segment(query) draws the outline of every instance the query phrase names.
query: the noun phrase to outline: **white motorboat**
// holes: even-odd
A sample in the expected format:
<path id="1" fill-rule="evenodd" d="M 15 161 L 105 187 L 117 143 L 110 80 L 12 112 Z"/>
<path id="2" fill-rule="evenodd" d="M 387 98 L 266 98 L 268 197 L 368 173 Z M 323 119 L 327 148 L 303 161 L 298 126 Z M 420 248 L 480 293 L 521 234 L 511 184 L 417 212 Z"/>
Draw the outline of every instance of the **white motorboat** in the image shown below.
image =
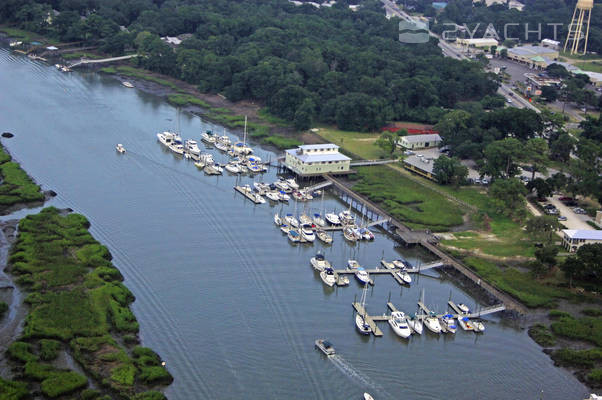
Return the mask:
<path id="1" fill-rule="evenodd" d="M 429 315 L 424 318 L 424 325 L 432 332 L 436 334 L 442 333 L 441 332 L 441 326 L 437 317 L 432 311 Z"/>
<path id="2" fill-rule="evenodd" d="M 224 135 L 221 136 L 216 140 L 220 143 L 222 143 L 228 146 L 231 145 L 231 141 L 230 137 L 224 134 Z"/>
<path id="3" fill-rule="evenodd" d="M 253 185 L 256 190 L 260 193 L 263 194 L 269 191 L 270 190 L 269 185 L 262 182 L 254 182 Z"/>
<path id="4" fill-rule="evenodd" d="M 253 149 L 245 144 L 244 142 L 237 142 L 233 144 L 231 148 L 234 153 L 236 154 L 243 155 L 247 155 L 253 153 Z"/>
<path id="5" fill-rule="evenodd" d="M 116 147 L 116 151 L 122 154 L 126 152 L 126 150 L 122 144 L 117 144 Z"/>
<path id="6" fill-rule="evenodd" d="M 302 214 L 299 216 L 299 220 L 301 224 L 310 224 L 312 223 L 312 219 L 308 216 L 306 214 Z"/>
<path id="7" fill-rule="evenodd" d="M 198 169 L 202 170 L 204 169 L 206 165 L 205 162 L 204 162 L 200 160 L 196 161 L 195 160 L 194 164 Z"/>
<path id="8" fill-rule="evenodd" d="M 340 220 L 342 224 L 347 225 L 351 225 L 355 224 L 355 218 L 352 214 L 350 210 L 345 210 L 338 214 Z"/>
<path id="9" fill-rule="evenodd" d="M 288 185 L 286 182 L 280 180 L 280 181 L 275 182 L 274 185 L 279 189 L 285 192 L 285 193 L 289 193 L 293 191 L 292 190 Z"/>
<path id="10" fill-rule="evenodd" d="M 306 241 L 307 242 L 314 242 L 316 237 L 311 225 L 312 224 L 302 224 L 300 230 L 301 235 L 302 239 Z"/>
<path id="11" fill-rule="evenodd" d="M 221 175 L 223 170 L 218 164 L 214 163 L 215 164 L 210 164 L 205 166 L 204 171 L 207 175 Z"/>
<path id="12" fill-rule="evenodd" d="M 404 260 L 400 259 L 396 259 L 392 261 L 392 262 L 396 268 L 399 268 L 404 270 L 412 267 Z"/>
<path id="13" fill-rule="evenodd" d="M 374 398 L 368 393 L 366 392 L 363 394 L 364 400 L 374 400 Z"/>
<path id="14" fill-rule="evenodd" d="M 355 324 L 357 329 L 360 334 L 365 335 L 369 335 L 372 331 L 371 327 L 366 323 L 363 317 L 358 313 L 355 318 Z"/>
<path id="15" fill-rule="evenodd" d="M 181 144 L 181 139 L 177 133 L 168 131 L 163 131 L 165 132 L 157 133 L 157 137 L 160 143 L 169 148 L 171 145 L 176 144 Z"/>
<path id="16" fill-rule="evenodd" d="M 369 240 L 371 241 L 375 239 L 375 237 L 373 233 L 367 228 L 360 228 L 359 230 L 359 234 L 360 234 L 363 240 Z"/>
<path id="17" fill-rule="evenodd" d="M 411 276 L 404 270 L 399 270 L 395 272 L 395 274 L 396 276 L 403 281 L 403 283 L 407 284 L 407 285 L 411 284 L 412 280 Z"/>
<path id="18" fill-rule="evenodd" d="M 356 269 L 361 268 L 361 266 L 357 260 L 349 259 L 347 263 L 348 268 L 351 269 Z"/>
<path id="19" fill-rule="evenodd" d="M 484 332 L 485 328 L 485 326 L 481 321 L 475 320 L 471 322 L 473 322 L 474 331 L 477 333 L 481 333 Z"/>
<path id="20" fill-rule="evenodd" d="M 229 149 L 229 145 L 221 142 L 220 141 L 216 141 L 214 144 L 216 149 L 217 149 L 223 152 L 227 152 Z"/>
<path id="21" fill-rule="evenodd" d="M 128 88 L 134 88 L 134 85 L 131 83 L 127 81 L 123 81 L 122 84 L 124 86 Z"/>
<path id="22" fill-rule="evenodd" d="M 185 151 L 184 146 L 180 143 L 174 143 L 168 146 L 168 148 L 173 152 L 179 155 L 183 155 Z"/>
<path id="23" fill-rule="evenodd" d="M 447 314 L 442 316 L 440 321 L 443 326 L 445 327 L 447 332 L 450 333 L 455 333 L 457 330 L 457 326 L 455 320 L 451 314 Z"/>
<path id="24" fill-rule="evenodd" d="M 216 142 L 216 135 L 213 134 L 212 131 L 208 130 L 206 132 L 201 135 L 201 140 L 207 143 L 212 144 Z"/>
<path id="25" fill-rule="evenodd" d="M 191 154 L 198 155 L 200 155 L 200 150 L 196 141 L 191 139 L 189 139 L 185 141 L 185 145 L 184 146 L 187 152 Z"/>
<path id="26" fill-rule="evenodd" d="M 326 232 L 321 230 L 317 230 L 316 233 L 317 238 L 321 241 L 326 244 L 331 244 L 333 241 L 333 239 L 331 235 L 330 235 Z"/>
<path id="27" fill-rule="evenodd" d="M 289 213 L 288 212 L 284 218 L 284 222 L 296 228 L 299 226 L 299 222 L 298 221 L 292 214 Z"/>
<path id="28" fill-rule="evenodd" d="M 299 233 L 294 229 L 291 229 L 288 233 L 288 237 L 289 241 L 294 242 L 292 243 L 297 243 L 301 241 L 301 237 Z"/>
<path id="29" fill-rule="evenodd" d="M 290 196 L 283 191 L 281 189 L 278 193 L 279 200 L 284 202 L 288 202 L 290 200 Z"/>
<path id="30" fill-rule="evenodd" d="M 330 287 L 334 286 L 336 282 L 336 278 L 334 272 L 335 271 L 331 268 L 329 267 L 324 269 L 324 270 L 320 272 L 320 276 L 322 280 L 326 285 Z"/>
<path id="31" fill-rule="evenodd" d="M 325 258 L 323 254 L 319 253 L 318 252 L 315 256 L 310 259 L 310 263 L 314 269 L 318 271 L 322 271 L 327 268 L 331 268 L 331 264 Z"/>
<path id="32" fill-rule="evenodd" d="M 350 282 L 348 277 L 344 275 L 339 275 L 336 283 L 338 287 L 339 286 L 348 286 Z"/>
<path id="33" fill-rule="evenodd" d="M 463 303 L 461 303 L 457 304 L 457 306 L 460 311 L 465 314 L 469 314 L 470 312 L 470 310 L 468 306 Z"/>
<path id="34" fill-rule="evenodd" d="M 355 272 L 355 276 L 358 281 L 362 284 L 366 284 L 370 283 L 370 278 L 368 273 L 364 268 L 360 267 Z"/>
<path id="35" fill-rule="evenodd" d="M 291 229 L 290 225 L 284 224 L 283 223 L 280 227 L 280 229 L 283 233 L 288 234 Z"/>
<path id="36" fill-rule="evenodd" d="M 321 214 L 317 213 L 314 213 L 312 220 L 315 225 L 320 227 L 324 227 L 326 224 L 324 218 L 322 218 Z"/>
<path id="37" fill-rule="evenodd" d="M 299 187 L 298 183 L 296 182 L 294 178 L 290 178 L 285 180 L 286 184 L 293 189 L 297 190 Z"/>
<path id="38" fill-rule="evenodd" d="M 324 339 L 319 339 L 315 341 L 315 347 L 321 351 L 327 356 L 331 356 L 336 354 L 336 352 L 332 344 Z"/>
<path id="39" fill-rule="evenodd" d="M 388 269 L 395 269 L 395 267 L 393 263 L 392 262 L 388 262 L 383 259 L 380 260 L 382 266 Z"/>
<path id="40" fill-rule="evenodd" d="M 343 234 L 346 240 L 347 240 L 350 242 L 357 242 L 358 238 L 356 234 L 355 233 L 354 229 L 350 227 L 346 227 L 343 231 Z"/>
<path id="41" fill-rule="evenodd" d="M 229 172 L 235 174 L 237 174 L 241 172 L 240 169 L 239 164 L 234 162 L 229 162 L 231 163 L 226 164 L 224 168 Z"/>
<path id="42" fill-rule="evenodd" d="M 327 213 L 326 215 L 325 213 L 325 218 L 330 224 L 335 225 L 340 225 L 341 223 L 340 219 L 337 214 L 333 213 Z"/>
<path id="43" fill-rule="evenodd" d="M 268 199 L 272 201 L 277 202 L 279 201 L 279 196 L 277 192 L 270 191 L 266 193 L 265 194 L 265 195 Z"/>
<path id="44" fill-rule="evenodd" d="M 279 214 L 277 212 L 274 216 L 274 222 L 277 226 L 281 226 L 282 224 L 282 220 Z"/>
<path id="45" fill-rule="evenodd" d="M 389 318 L 388 322 L 391 327 L 397 335 L 404 338 L 407 338 L 413 333 L 408 325 L 405 314 L 401 311 L 395 311 L 391 313 L 390 320 Z"/>
<path id="46" fill-rule="evenodd" d="M 474 326 L 472 322 L 468 317 L 464 317 L 458 316 L 458 323 L 463 330 L 468 331 L 472 331 L 474 330 Z"/>
<path id="47" fill-rule="evenodd" d="M 406 317 L 406 318 L 408 325 L 412 330 L 414 332 L 420 335 L 422 334 L 423 330 L 423 323 L 421 317 L 422 316 L 414 315 L 411 317 Z"/>

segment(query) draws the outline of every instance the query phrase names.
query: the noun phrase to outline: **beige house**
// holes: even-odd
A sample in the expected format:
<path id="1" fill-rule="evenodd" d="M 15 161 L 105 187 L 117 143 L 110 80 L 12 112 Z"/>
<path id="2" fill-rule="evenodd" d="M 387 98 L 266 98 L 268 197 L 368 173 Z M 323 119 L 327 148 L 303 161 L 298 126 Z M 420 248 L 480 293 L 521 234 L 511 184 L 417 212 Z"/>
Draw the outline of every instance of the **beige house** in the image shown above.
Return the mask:
<path id="1" fill-rule="evenodd" d="M 295 173 L 300 176 L 308 176 L 319 175 L 328 173 L 337 174 L 345 174 L 349 172 L 351 159 L 339 152 L 339 146 L 332 144 L 318 144 L 316 145 L 304 145 L 300 146 L 296 149 L 289 149 L 285 151 L 285 166 Z"/>
<path id="2" fill-rule="evenodd" d="M 405 149 L 412 149 L 410 150 L 429 148 L 434 147 L 438 147 L 442 140 L 442 138 L 437 134 L 419 134 L 415 135 L 402 136 L 398 141 L 397 145 Z"/>
<path id="3" fill-rule="evenodd" d="M 566 229 L 562 230 L 563 234 L 562 244 L 564 248 L 568 251 L 573 252 L 577 251 L 580 247 L 586 244 L 602 243 L 602 230 L 570 230 Z"/>

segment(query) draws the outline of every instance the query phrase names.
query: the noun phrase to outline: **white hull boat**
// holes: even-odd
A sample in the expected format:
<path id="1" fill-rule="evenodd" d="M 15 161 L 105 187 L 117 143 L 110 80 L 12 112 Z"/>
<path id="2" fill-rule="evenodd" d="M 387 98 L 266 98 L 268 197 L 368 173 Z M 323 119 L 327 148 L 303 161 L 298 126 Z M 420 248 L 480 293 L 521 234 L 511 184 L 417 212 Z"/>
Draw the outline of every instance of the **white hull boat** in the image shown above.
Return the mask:
<path id="1" fill-rule="evenodd" d="M 474 326 L 472 322 L 468 317 L 463 317 L 459 316 L 458 319 L 458 323 L 463 330 L 468 331 L 472 331 L 474 330 Z"/>
<path id="2" fill-rule="evenodd" d="M 327 268 L 320 272 L 320 276 L 322 280 L 327 286 L 332 287 L 334 286 L 336 282 L 336 278 L 334 274 L 334 272 L 332 268 Z"/>
<path id="3" fill-rule="evenodd" d="M 310 259 L 310 263 L 314 269 L 318 271 L 322 271 L 327 268 L 331 268 L 331 265 L 320 252 L 318 254 Z"/>
<path id="4" fill-rule="evenodd" d="M 349 227 L 348 227 L 343 230 L 343 232 L 344 238 L 348 241 L 353 243 L 357 242 L 358 239 L 353 229 Z"/>
<path id="5" fill-rule="evenodd" d="M 201 140 L 206 143 L 210 144 L 214 144 L 216 141 L 216 137 L 211 131 L 207 131 L 201 135 Z"/>
<path id="6" fill-rule="evenodd" d="M 324 219 L 320 214 L 316 213 L 313 216 L 312 220 L 315 225 L 319 227 L 323 227 L 326 226 L 326 223 Z"/>
<path id="7" fill-rule="evenodd" d="M 441 326 L 438 319 L 435 315 L 428 315 L 424 320 L 424 325 L 432 332 L 436 334 L 440 334 L 441 332 Z"/>
<path id="8" fill-rule="evenodd" d="M 283 191 L 281 189 L 278 193 L 279 200 L 283 202 L 288 202 L 290 200 L 290 196 Z"/>
<path id="9" fill-rule="evenodd" d="M 442 316 L 440 321 L 443 327 L 444 326 L 445 328 L 447 333 L 456 333 L 457 329 L 457 326 L 455 320 L 451 314 L 447 314 L 443 316 Z"/>
<path id="10" fill-rule="evenodd" d="M 288 234 L 291 229 L 291 227 L 290 226 L 286 224 L 282 224 L 280 227 L 280 229 L 284 234 Z"/>
<path id="11" fill-rule="evenodd" d="M 278 181 L 273 184 L 278 188 L 286 193 L 288 193 L 292 192 L 292 189 L 283 181 Z"/>
<path id="12" fill-rule="evenodd" d="M 412 281 L 411 277 L 407 272 L 403 270 L 400 270 L 395 272 L 396 276 L 403 281 L 404 284 L 410 285 Z"/>
<path id="13" fill-rule="evenodd" d="M 423 323 L 419 316 L 415 316 L 411 318 L 410 317 L 406 317 L 406 318 L 408 325 L 412 330 L 414 332 L 420 335 L 422 334 L 423 330 Z"/>
<path id="14" fill-rule="evenodd" d="M 374 400 L 374 399 L 370 394 L 365 392 L 363 395 L 364 399 L 365 400 Z"/>
<path id="15" fill-rule="evenodd" d="M 289 241 L 294 242 L 292 243 L 297 243 L 301 241 L 301 237 L 299 233 L 296 230 L 292 229 L 288 232 L 288 237 Z"/>
<path id="16" fill-rule="evenodd" d="M 407 338 L 413 333 L 407 323 L 406 317 L 404 313 L 400 311 L 393 311 L 388 322 L 395 333 L 399 336 L 403 338 Z"/>
<path id="17" fill-rule="evenodd" d="M 116 151 L 121 154 L 122 154 L 126 152 L 126 150 L 122 144 L 117 144 L 116 147 Z"/>
<path id="18" fill-rule="evenodd" d="M 324 231 L 318 230 L 316 233 L 317 238 L 321 241 L 326 244 L 331 244 L 333 241 L 333 239 L 331 235 Z"/>
<path id="19" fill-rule="evenodd" d="M 466 314 L 470 313 L 470 310 L 468 306 L 463 303 L 458 303 L 460 304 L 457 304 L 458 309 L 463 313 Z"/>
<path id="20" fill-rule="evenodd" d="M 295 180 L 296 179 L 291 178 L 290 179 L 286 179 L 285 182 L 289 187 L 295 190 L 297 190 L 299 189 L 299 185 L 298 184 Z"/>
<path id="21" fill-rule="evenodd" d="M 134 88 L 134 85 L 131 83 L 127 81 L 123 81 L 122 84 L 124 86 L 128 88 Z"/>
<path id="22" fill-rule="evenodd" d="M 183 155 L 185 151 L 184 146 L 180 144 L 173 144 L 169 146 L 169 149 L 173 152 L 179 155 Z"/>
<path id="23" fill-rule="evenodd" d="M 315 341 L 315 347 L 321 351 L 327 356 L 331 356 L 336 354 L 336 352 L 334 348 L 331 343 L 323 339 L 319 339 Z"/>
<path id="24" fill-rule="evenodd" d="M 339 214 L 339 219 L 343 225 L 352 225 L 355 223 L 355 219 L 349 210 L 345 210 Z"/>
<path id="25" fill-rule="evenodd" d="M 395 267 L 393 263 L 392 262 L 388 262 L 383 259 L 381 259 L 381 265 L 387 269 L 395 269 Z"/>
<path id="26" fill-rule="evenodd" d="M 310 224 L 303 224 L 301 227 L 300 231 L 302 239 L 306 241 L 307 242 L 314 242 L 316 237 L 314 232 Z"/>
<path id="27" fill-rule="evenodd" d="M 185 141 L 185 146 L 184 146 L 187 152 L 194 155 L 200 155 L 200 150 L 198 146 L 196 141 L 190 139 Z"/>
<path id="28" fill-rule="evenodd" d="M 299 222 L 302 224 L 311 224 L 312 222 L 311 218 L 308 216 L 304 214 L 301 214 L 299 217 Z"/>
<path id="29" fill-rule="evenodd" d="M 485 327 L 483 323 L 480 321 L 473 321 L 474 331 L 477 333 L 481 333 L 485 331 Z"/>
<path id="30" fill-rule="evenodd" d="M 218 141 L 218 142 L 215 143 L 215 148 L 223 152 L 227 152 L 229 150 L 229 146 L 225 144 Z"/>
<path id="31" fill-rule="evenodd" d="M 238 174 L 241 172 L 238 164 L 234 163 L 228 163 L 224 168 L 229 172 L 234 174 Z"/>
<path id="32" fill-rule="evenodd" d="M 356 314 L 355 321 L 356 328 L 360 334 L 364 335 L 368 335 L 372 333 L 372 330 L 370 326 L 366 323 L 364 319 L 360 314 Z"/>
<path id="33" fill-rule="evenodd" d="M 355 275 L 356 279 L 362 284 L 365 285 L 369 283 L 370 283 L 370 278 L 368 273 L 365 269 L 360 267 L 356 270 Z"/>
<path id="34" fill-rule="evenodd" d="M 337 214 L 332 213 L 328 213 L 325 215 L 325 219 L 332 225 L 340 225 L 341 223 L 341 222 Z"/>
<path id="35" fill-rule="evenodd" d="M 350 259 L 349 259 L 347 263 L 348 268 L 351 269 L 356 269 L 361 268 L 361 265 L 356 260 Z"/>
<path id="36" fill-rule="evenodd" d="M 400 268 L 400 269 L 404 270 L 411 267 L 406 261 L 400 259 L 396 259 L 392 261 L 392 262 L 396 268 Z"/>
<path id="37" fill-rule="evenodd" d="M 297 219 L 291 214 L 286 214 L 286 216 L 284 218 L 284 222 L 296 228 L 299 226 L 299 223 Z"/>
<path id="38" fill-rule="evenodd" d="M 269 191 L 265 194 L 268 199 L 274 202 L 278 202 L 279 201 L 279 197 L 278 193 Z"/>
<path id="39" fill-rule="evenodd" d="M 280 216 L 278 215 L 280 214 L 275 214 L 274 217 L 274 222 L 277 226 L 281 226 L 282 224 L 282 220 Z"/>

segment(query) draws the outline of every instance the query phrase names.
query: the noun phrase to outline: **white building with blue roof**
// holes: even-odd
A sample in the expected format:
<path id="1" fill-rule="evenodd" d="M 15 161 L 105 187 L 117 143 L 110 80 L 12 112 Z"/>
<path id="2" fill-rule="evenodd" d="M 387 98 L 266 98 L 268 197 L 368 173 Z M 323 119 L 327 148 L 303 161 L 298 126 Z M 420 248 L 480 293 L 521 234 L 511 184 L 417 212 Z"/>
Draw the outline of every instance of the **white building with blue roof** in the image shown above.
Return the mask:
<path id="1" fill-rule="evenodd" d="M 312 176 L 325 174 L 329 173 L 334 174 L 347 174 L 350 170 L 350 158 L 344 155 L 339 152 L 339 146 L 332 144 L 318 144 L 314 145 L 302 145 L 295 149 L 289 149 L 285 151 L 285 158 L 284 162 L 287 168 L 300 176 Z"/>
<path id="2" fill-rule="evenodd" d="M 582 245 L 589 244 L 602 243 L 602 230 L 576 230 L 564 229 L 562 231 L 563 235 L 563 239 L 562 244 L 565 249 L 571 252 L 577 251 Z"/>

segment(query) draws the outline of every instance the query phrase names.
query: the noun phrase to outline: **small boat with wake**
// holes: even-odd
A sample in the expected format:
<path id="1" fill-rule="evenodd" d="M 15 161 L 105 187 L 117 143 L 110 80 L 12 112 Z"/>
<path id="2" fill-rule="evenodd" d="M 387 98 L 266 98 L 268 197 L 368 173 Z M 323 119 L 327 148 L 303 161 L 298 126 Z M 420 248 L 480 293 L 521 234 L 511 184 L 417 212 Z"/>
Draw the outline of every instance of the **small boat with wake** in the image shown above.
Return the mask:
<path id="1" fill-rule="evenodd" d="M 117 144 L 116 147 L 116 151 L 121 154 L 127 153 L 126 152 L 126 151 L 125 147 L 121 144 Z"/>
<path id="2" fill-rule="evenodd" d="M 331 356 L 336 354 L 336 352 L 332 344 L 328 341 L 324 339 L 317 339 L 315 342 L 315 347 L 321 351 L 327 356 Z"/>

